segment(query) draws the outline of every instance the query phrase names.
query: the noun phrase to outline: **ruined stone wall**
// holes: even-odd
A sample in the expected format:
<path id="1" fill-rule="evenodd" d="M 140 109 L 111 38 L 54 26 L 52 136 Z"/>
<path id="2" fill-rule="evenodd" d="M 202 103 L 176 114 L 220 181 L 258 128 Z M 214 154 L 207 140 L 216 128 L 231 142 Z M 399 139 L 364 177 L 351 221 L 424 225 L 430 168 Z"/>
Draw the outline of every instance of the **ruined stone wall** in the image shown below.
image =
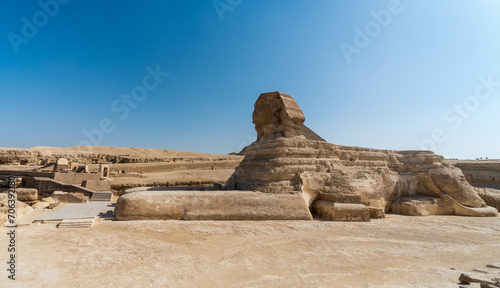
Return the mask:
<path id="1" fill-rule="evenodd" d="M 55 173 L 53 179 L 67 184 L 72 184 L 81 185 L 83 181 L 90 180 L 100 180 L 100 174 L 98 173 L 81 173 L 70 172 L 66 173 Z"/>
<path id="2" fill-rule="evenodd" d="M 121 170 L 130 173 L 130 172 L 141 173 L 155 173 L 176 171 L 187 170 L 212 170 L 231 169 L 235 169 L 239 164 L 241 160 L 223 160 L 219 161 L 206 161 L 184 162 L 160 163 L 142 163 L 120 164 L 114 164 L 110 165 L 111 172 L 117 172 Z M 91 171 L 96 170 L 92 167 Z"/>
<path id="3" fill-rule="evenodd" d="M 500 189 L 500 160 L 446 160 L 446 162 L 460 168 L 468 181 L 472 185 L 479 188 L 487 188 Z"/>
<path id="4" fill-rule="evenodd" d="M 47 151 L 47 147 L 23 149 L 23 148 L 0 148 L 0 165 L 19 165 L 30 164 L 45 165 L 51 163 L 55 163 L 57 159 L 64 158 L 72 162 L 83 164 L 106 163 L 151 163 L 174 162 L 184 162 L 188 161 L 192 162 L 205 161 L 234 160 L 239 158 L 237 156 L 227 155 L 219 155 L 165 150 L 149 149 L 142 149 L 136 154 L 130 154 L 123 152 L 126 148 L 96 147 L 94 151 L 107 151 L 102 153 L 84 152 L 80 152 L 93 148 L 86 146 L 81 147 L 59 148 L 52 148 Z"/>

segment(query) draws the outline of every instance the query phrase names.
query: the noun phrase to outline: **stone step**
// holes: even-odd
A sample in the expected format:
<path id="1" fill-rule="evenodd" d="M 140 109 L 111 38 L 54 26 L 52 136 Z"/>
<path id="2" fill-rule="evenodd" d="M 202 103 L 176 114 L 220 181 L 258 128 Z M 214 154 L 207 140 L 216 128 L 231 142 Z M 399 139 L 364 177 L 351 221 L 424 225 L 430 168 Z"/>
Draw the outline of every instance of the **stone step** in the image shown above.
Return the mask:
<path id="1" fill-rule="evenodd" d="M 112 196 L 112 193 L 110 192 L 94 192 L 92 195 L 90 202 L 91 201 L 110 201 Z"/>
<path id="2" fill-rule="evenodd" d="M 59 223 L 58 228 L 91 228 L 95 220 L 95 216 L 94 218 L 78 219 L 70 219 L 64 220 Z"/>
<path id="3" fill-rule="evenodd" d="M 317 200 L 313 205 L 313 211 L 315 215 L 320 217 L 325 220 L 336 221 L 370 221 L 370 211 L 368 207 L 361 204 L 343 203 L 336 203 L 328 201 L 322 200 Z"/>

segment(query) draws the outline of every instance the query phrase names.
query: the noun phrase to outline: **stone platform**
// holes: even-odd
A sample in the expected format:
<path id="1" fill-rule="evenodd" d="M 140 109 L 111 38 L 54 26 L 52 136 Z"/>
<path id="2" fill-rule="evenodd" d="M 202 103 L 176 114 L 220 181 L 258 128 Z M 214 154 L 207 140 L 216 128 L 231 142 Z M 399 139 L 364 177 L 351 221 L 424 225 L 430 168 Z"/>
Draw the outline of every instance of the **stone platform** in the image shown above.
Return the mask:
<path id="1" fill-rule="evenodd" d="M 166 190 L 162 191 L 157 188 L 149 192 L 147 187 L 143 191 L 128 193 L 123 195 L 118 199 L 115 210 L 117 220 L 145 220 L 164 219 L 187 220 L 313 220 L 305 199 L 299 194 L 275 194 L 247 191 L 170 191 Z"/>
<path id="2" fill-rule="evenodd" d="M 70 219 L 79 219 L 92 218 L 96 217 L 100 213 L 109 211 L 113 209 L 107 202 L 91 202 L 87 203 L 83 203 L 69 204 L 46 215 L 35 220 L 35 222 L 40 221 L 60 221 Z"/>

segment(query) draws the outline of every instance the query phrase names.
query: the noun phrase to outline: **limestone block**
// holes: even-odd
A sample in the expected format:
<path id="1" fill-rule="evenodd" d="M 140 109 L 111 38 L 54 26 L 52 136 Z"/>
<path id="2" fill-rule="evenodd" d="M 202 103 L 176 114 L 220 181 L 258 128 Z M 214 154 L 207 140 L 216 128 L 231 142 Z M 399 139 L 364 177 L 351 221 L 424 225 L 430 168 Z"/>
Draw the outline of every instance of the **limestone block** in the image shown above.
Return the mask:
<path id="1" fill-rule="evenodd" d="M 43 209 L 48 208 L 50 204 L 46 202 L 38 202 L 33 205 L 32 206 L 33 209 Z"/>
<path id="2" fill-rule="evenodd" d="M 370 221 L 370 211 L 368 207 L 361 204 L 337 203 L 321 200 L 317 200 L 313 205 L 313 210 L 314 214 L 326 220 L 341 221 Z"/>
<path id="3" fill-rule="evenodd" d="M 346 203 L 357 204 L 361 204 L 361 195 L 351 194 L 338 194 L 324 193 L 320 193 L 318 199 L 321 200 L 329 201 L 337 203 Z"/>
<path id="4" fill-rule="evenodd" d="M 435 197 L 425 196 L 410 196 L 406 197 L 401 197 L 392 202 L 391 207 L 391 212 L 397 214 L 413 216 L 445 215 L 446 214 L 452 215 L 454 212 L 452 208 L 447 206 L 443 199 Z"/>
<path id="5" fill-rule="evenodd" d="M 370 212 L 370 218 L 373 219 L 381 219 L 385 218 L 385 213 L 384 208 L 372 207 L 368 207 Z"/>
<path id="6" fill-rule="evenodd" d="M 245 148 L 245 157 L 223 188 L 229 190 L 249 190 L 277 194 L 301 193 L 308 204 L 313 205 L 317 199 L 330 201 L 338 204 L 359 203 L 365 205 L 408 215 L 431 215 L 442 214 L 472 216 L 493 216 L 498 213 L 494 207 L 487 207 L 485 202 L 466 180 L 461 170 L 445 163 L 443 157 L 435 154 L 431 151 L 393 151 L 335 145 L 327 142 L 311 140 L 305 137 L 302 127 L 305 118 L 297 103 L 289 95 L 279 92 L 262 93 L 254 105 L 253 121 L 258 136 L 257 140 Z M 419 196 L 431 197 L 423 201 L 416 199 L 403 199 L 403 197 L 416 197 Z M 373 216 L 383 217 L 381 213 L 372 209 Z M 489 196 L 488 201 L 496 205 L 493 198 Z M 326 206 L 320 202 L 317 206 Z"/>
<path id="7" fill-rule="evenodd" d="M 20 201 L 33 201 L 38 200 L 38 190 L 33 188 L 17 188 L 15 189 L 17 196 L 17 200 Z"/>
<path id="8" fill-rule="evenodd" d="M 89 198 L 80 193 L 71 193 L 60 191 L 54 191 L 51 197 L 60 202 L 67 203 L 84 203 L 88 202 Z"/>
<path id="9" fill-rule="evenodd" d="M 244 191 L 173 191 L 145 191 L 123 194 L 117 201 L 115 211 L 117 220 L 175 219 L 190 220 L 312 220 L 312 216 L 305 201 L 300 194 L 290 194 L 286 195 Z"/>
<path id="10" fill-rule="evenodd" d="M 58 201 L 50 203 L 49 204 L 48 208 L 51 209 L 53 209 L 59 205 L 61 203 Z"/>
<path id="11" fill-rule="evenodd" d="M 89 189 L 96 191 L 110 191 L 111 189 L 111 180 L 107 179 L 105 180 L 86 180 L 82 182 L 82 186 Z"/>
<path id="12" fill-rule="evenodd" d="M 486 189 L 475 189 L 477 190 L 480 197 L 484 200 L 487 205 L 495 208 L 500 211 L 500 190 L 488 188 L 484 188 Z"/>
<path id="13" fill-rule="evenodd" d="M 48 208 L 50 209 L 54 209 L 56 207 L 60 204 L 60 202 L 52 197 L 47 197 L 40 200 L 43 202 L 45 202 L 49 204 Z"/>

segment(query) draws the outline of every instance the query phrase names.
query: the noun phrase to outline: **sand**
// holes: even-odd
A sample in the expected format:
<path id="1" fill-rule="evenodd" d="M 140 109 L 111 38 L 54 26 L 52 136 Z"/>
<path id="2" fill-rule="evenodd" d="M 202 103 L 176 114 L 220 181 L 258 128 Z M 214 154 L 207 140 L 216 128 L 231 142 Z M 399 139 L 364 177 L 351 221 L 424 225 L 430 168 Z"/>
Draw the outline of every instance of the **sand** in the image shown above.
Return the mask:
<path id="1" fill-rule="evenodd" d="M 122 222 L 99 219 L 92 228 L 57 229 L 54 224 L 32 224 L 18 228 L 18 281 L 8 281 L 5 266 L 0 271 L 0 287 L 293 287 L 456 287 L 460 273 L 479 269 L 489 271 L 493 274 L 469 273 L 486 278 L 500 277 L 500 269 L 485 268 L 488 263 L 500 263 L 500 218 L 481 218 L 446 216 L 416 217 L 390 215 L 385 219 L 373 220 L 369 223 L 312 221 L 136 221 Z M 3 263 L 6 258 L 6 228 L 0 228 L 0 258 Z"/>

